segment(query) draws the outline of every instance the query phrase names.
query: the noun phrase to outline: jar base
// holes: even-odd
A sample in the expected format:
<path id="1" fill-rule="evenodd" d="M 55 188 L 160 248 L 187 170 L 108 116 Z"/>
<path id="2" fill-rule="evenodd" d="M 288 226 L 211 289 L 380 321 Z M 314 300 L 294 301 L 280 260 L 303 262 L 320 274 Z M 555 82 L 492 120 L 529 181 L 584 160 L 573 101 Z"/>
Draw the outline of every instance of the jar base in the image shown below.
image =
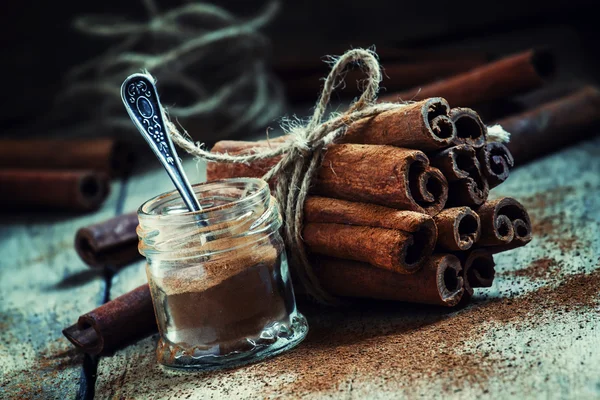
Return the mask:
<path id="1" fill-rule="evenodd" d="M 260 340 L 246 339 L 252 345 L 249 350 L 232 352 L 224 355 L 202 354 L 194 355 L 194 349 L 183 349 L 176 345 L 168 343 L 161 338 L 157 347 L 157 357 L 160 364 L 167 368 L 181 370 L 211 370 L 233 368 L 260 361 L 278 355 L 295 347 L 304 340 L 308 332 L 308 323 L 302 314 L 295 312 L 291 318 L 291 323 L 282 329 L 282 325 L 277 325 L 277 333 L 271 335 L 274 327 L 264 330 Z"/>

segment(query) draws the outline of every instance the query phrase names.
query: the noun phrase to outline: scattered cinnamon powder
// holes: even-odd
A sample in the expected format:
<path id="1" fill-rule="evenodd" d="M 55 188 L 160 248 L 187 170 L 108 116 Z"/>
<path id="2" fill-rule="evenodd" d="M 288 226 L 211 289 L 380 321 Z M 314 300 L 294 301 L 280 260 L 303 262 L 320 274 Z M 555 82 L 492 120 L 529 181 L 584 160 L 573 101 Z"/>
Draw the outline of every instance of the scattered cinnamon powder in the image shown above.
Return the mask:
<path id="1" fill-rule="evenodd" d="M 457 312 L 449 312 L 431 307 L 407 306 L 401 303 L 361 303 L 348 308 L 309 310 L 310 333 L 304 344 L 293 351 L 262 363 L 248 367 L 257 375 L 265 377 L 265 395 L 301 397 L 309 393 L 322 392 L 347 392 L 356 378 L 385 383 L 385 390 L 393 390 L 394 384 L 401 386 L 402 382 L 448 376 L 444 381 L 453 383 L 452 390 L 456 390 L 462 384 L 485 381 L 487 377 L 500 374 L 510 368 L 510 361 L 503 358 L 502 349 L 480 353 L 467 342 L 487 340 L 493 348 L 494 342 L 486 338 L 492 323 L 509 323 L 524 327 L 534 327 L 547 321 L 547 313 L 573 312 L 596 306 L 600 290 L 600 269 L 588 274 L 578 274 L 567 277 L 560 284 L 543 287 L 520 297 L 477 301 L 467 308 Z M 297 376 L 293 383 L 276 388 L 269 387 L 266 382 L 282 373 Z"/>
<path id="2" fill-rule="evenodd" d="M 552 207 L 563 203 L 568 195 L 575 193 L 576 188 L 572 186 L 562 186 L 542 192 L 536 193 L 533 195 L 519 198 L 520 202 L 524 205 L 529 212 L 536 212 L 546 210 Z"/>
<path id="3" fill-rule="evenodd" d="M 562 186 L 544 192 L 529 196 L 520 199 L 522 203 L 527 209 L 530 214 L 532 225 L 533 236 L 539 238 L 549 245 L 557 247 L 563 252 L 574 250 L 581 246 L 585 245 L 570 226 L 571 219 L 564 210 L 564 203 L 567 197 L 576 192 L 576 188 L 571 186 Z M 553 213 L 552 210 L 560 210 Z"/>
<path id="4" fill-rule="evenodd" d="M 519 270 L 506 272 L 503 274 L 519 277 L 527 277 L 532 279 L 536 279 L 549 278 L 559 273 L 560 269 L 557 261 L 551 258 L 545 257 L 532 261 L 530 265 L 525 268 Z"/>

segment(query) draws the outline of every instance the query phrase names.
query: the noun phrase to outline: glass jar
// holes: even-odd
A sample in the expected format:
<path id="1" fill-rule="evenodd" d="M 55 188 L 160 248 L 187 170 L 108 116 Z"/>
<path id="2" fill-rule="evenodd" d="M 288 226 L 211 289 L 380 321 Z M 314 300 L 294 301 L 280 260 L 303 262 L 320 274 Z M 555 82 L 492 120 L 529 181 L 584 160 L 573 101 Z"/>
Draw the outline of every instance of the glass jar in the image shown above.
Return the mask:
<path id="1" fill-rule="evenodd" d="M 239 178 L 199 184 L 193 187 L 202 207 L 201 212 L 189 212 L 177 192 L 162 194 L 144 203 L 138 211 L 139 225 L 137 230 L 140 241 L 138 251 L 147 258 L 146 269 L 160 335 L 157 351 L 158 361 L 165 366 L 174 367 L 207 369 L 232 366 L 260 360 L 290 349 L 303 340 L 309 328 L 304 317 L 297 310 L 283 241 L 279 231 L 282 221 L 277 202 L 271 195 L 267 183 L 261 179 Z"/>

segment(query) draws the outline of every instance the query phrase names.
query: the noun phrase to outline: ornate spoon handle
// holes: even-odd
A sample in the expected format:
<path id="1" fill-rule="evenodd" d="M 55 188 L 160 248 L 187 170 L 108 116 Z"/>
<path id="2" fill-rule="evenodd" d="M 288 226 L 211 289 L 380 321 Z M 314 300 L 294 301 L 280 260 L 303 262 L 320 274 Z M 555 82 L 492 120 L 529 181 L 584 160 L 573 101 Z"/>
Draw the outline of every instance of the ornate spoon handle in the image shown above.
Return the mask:
<path id="1" fill-rule="evenodd" d="M 164 167 L 175 186 L 181 195 L 184 202 L 190 211 L 201 211 L 201 207 L 189 182 L 184 172 L 171 139 L 167 133 L 164 114 L 152 76 L 144 74 L 132 74 L 124 81 L 121 87 L 121 97 L 126 109 L 134 124 L 147 142 Z"/>

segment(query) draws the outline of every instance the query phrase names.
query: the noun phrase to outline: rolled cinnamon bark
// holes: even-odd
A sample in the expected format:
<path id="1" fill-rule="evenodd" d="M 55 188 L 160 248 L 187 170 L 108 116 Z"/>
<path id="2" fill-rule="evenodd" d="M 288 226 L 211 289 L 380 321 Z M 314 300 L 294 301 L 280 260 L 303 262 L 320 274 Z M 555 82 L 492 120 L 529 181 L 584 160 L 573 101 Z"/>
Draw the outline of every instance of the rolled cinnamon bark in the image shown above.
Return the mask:
<path id="1" fill-rule="evenodd" d="M 374 117 L 362 119 L 350 124 L 345 134 L 337 143 L 392 145 L 397 147 L 410 148 L 426 151 L 439 149 L 449 146 L 455 137 L 456 129 L 448 115 L 450 111 L 450 105 L 442 98 L 431 98 L 396 109 L 384 112 Z M 242 154 L 250 154 L 266 148 L 276 148 L 287 141 L 292 137 L 288 135 L 273 139 L 254 142 L 240 141 L 220 141 L 210 150 L 215 153 Z M 256 171 L 263 171 L 261 176 L 280 159 L 273 159 L 256 162 Z M 209 170 L 214 163 L 208 163 Z"/>
<path id="2" fill-rule="evenodd" d="M 437 96 L 445 98 L 452 106 L 471 107 L 486 102 L 517 94 L 540 86 L 555 73 L 555 61 L 553 55 L 547 50 L 530 50 L 488 64 L 438 82 L 401 92 L 380 97 L 381 102 L 395 101 L 418 100 Z"/>
<path id="3" fill-rule="evenodd" d="M 504 129 L 511 133 L 511 138 L 507 146 L 512 154 L 517 165 L 522 164 L 536 158 L 560 149 L 588 137 L 592 137 L 598 133 L 596 125 L 600 120 L 600 92 L 596 87 L 588 86 L 567 96 L 543 105 L 527 112 L 497 121 Z"/>
<path id="4" fill-rule="evenodd" d="M 437 238 L 437 230 L 433 218 L 426 214 L 411 211 L 399 210 L 373 204 L 353 202 L 317 196 L 308 196 L 304 205 L 304 222 L 318 222 L 344 224 L 394 229 L 412 233 L 420 232 L 428 237 Z"/>
<path id="5" fill-rule="evenodd" d="M 138 242 L 138 237 L 136 231 L 138 223 L 137 213 L 124 214 L 102 222 L 79 229 L 76 234 L 75 239 L 75 249 L 84 262 L 91 267 L 101 267 L 110 266 L 119 268 L 137 260 L 142 258 L 137 248 Z"/>
<path id="6" fill-rule="evenodd" d="M 474 292 L 473 288 L 484 287 L 491 287 L 495 276 L 495 262 L 492 255 L 492 252 L 484 248 L 472 250 L 466 253 L 459 254 L 457 255 L 463 264 L 462 274 L 465 292 L 465 296 L 471 297 Z"/>
<path id="7" fill-rule="evenodd" d="M 489 186 L 487 180 L 483 177 L 478 159 L 474 148 L 468 145 L 459 145 L 441 151 L 431 158 L 432 165 L 440 170 L 446 178 L 449 183 L 448 200 L 448 206 L 477 206 L 485 202 L 489 193 Z"/>
<path id="8" fill-rule="evenodd" d="M 457 207 L 442 210 L 440 213 L 433 217 L 439 233 L 437 243 L 437 247 L 443 250 L 450 251 L 462 251 L 470 249 L 479 238 L 481 231 L 479 216 L 472 210 L 468 207 Z"/>
<path id="9" fill-rule="evenodd" d="M 325 289 L 338 296 L 358 297 L 401 301 L 439 305 L 451 307 L 458 304 L 463 294 L 463 279 L 461 275 L 462 268 L 460 262 L 456 256 L 448 254 L 435 254 L 426 260 L 422 268 L 413 274 L 405 275 L 391 271 L 375 268 L 365 263 L 324 257 L 319 259 L 315 268 L 316 273 Z"/>
<path id="10" fill-rule="evenodd" d="M 391 146 L 343 144 L 331 146 L 324 155 L 321 166 L 317 172 L 313 193 L 329 197 L 375 204 L 434 215 L 440 211 L 446 203 L 448 192 L 446 180 L 440 171 L 429 166 L 429 161 L 424 153 L 416 150 L 402 149 Z"/>
<path id="11" fill-rule="evenodd" d="M 99 354 L 108 354 L 121 347 L 156 332 L 157 328 L 149 286 L 147 284 L 139 287 L 134 290 L 112 300 L 90 312 L 80 316 L 77 323 L 63 330 L 65 337 L 83 352 L 94 355 Z"/>
<path id="12" fill-rule="evenodd" d="M 55 210 L 78 211 L 89 211 L 98 209 L 109 193 L 109 180 L 107 175 L 91 171 L 6 169 L 8 170 L 0 170 L 0 192 L 4 195 L 0 196 L 0 205 L 5 207 L 5 211 L 10 210 Z"/>
<path id="13" fill-rule="evenodd" d="M 504 144 L 497 142 L 491 142 L 477 150 L 477 158 L 480 164 L 481 169 L 489 185 L 490 189 L 496 187 L 508 178 L 510 171 L 514 166 L 514 160 L 512 154 Z"/>
<path id="14" fill-rule="evenodd" d="M 373 117 L 361 119 L 351 124 L 344 135 L 337 143 L 351 143 L 389 145 L 426 151 L 434 150 L 448 147 L 454 140 L 456 136 L 456 128 L 449 116 L 450 107 L 444 98 L 435 97 L 392 110 L 383 112 Z"/>
<path id="15" fill-rule="evenodd" d="M 499 246 L 490 249 L 490 251 L 495 252 L 503 251 L 518 247 L 523 246 L 530 242 L 532 238 L 532 232 L 530 218 L 525 208 L 515 199 L 508 197 L 487 202 L 477 209 L 477 212 L 480 217 L 482 233 L 481 237 L 477 244 L 479 246 Z"/>
<path id="16" fill-rule="evenodd" d="M 485 125 L 482 121 L 478 113 L 469 108 L 454 108 L 450 110 L 449 116 L 455 125 L 456 129 L 456 135 L 453 142 L 456 145 L 464 144 L 469 145 L 475 148 L 481 148 L 486 142 L 487 129 Z"/>
<path id="17" fill-rule="evenodd" d="M 74 140 L 56 139 L 0 140 L 0 167 L 26 169 L 60 169 L 93 170 L 100 171 L 114 177 L 128 174 L 133 166 L 134 160 L 134 153 L 130 146 L 125 142 L 109 138 L 98 139 Z"/>
<path id="18" fill-rule="evenodd" d="M 470 70 L 485 63 L 483 58 L 458 58 L 453 60 L 451 59 L 433 60 L 407 63 L 403 62 L 384 62 L 384 76 L 381 85 L 388 91 L 395 91 L 434 81 L 434 80 Z M 299 76 L 288 76 L 284 83 L 288 97 L 294 100 L 314 100 L 322 90 L 323 82 L 322 78 L 327 71 L 323 70 Z M 353 96 L 360 93 L 359 87 L 356 83 L 364 78 L 364 72 L 357 69 L 348 71 L 344 79 L 346 86 L 341 90 L 335 91 L 342 96 Z"/>
<path id="19" fill-rule="evenodd" d="M 423 238 L 424 242 L 417 242 L 419 238 L 405 232 L 397 230 L 329 223 L 305 223 L 303 231 L 303 237 L 304 241 L 312 253 L 369 263 L 375 267 L 389 270 L 405 274 L 413 273 L 420 267 L 426 256 L 433 252 L 434 243 L 430 243 L 428 238 Z"/>
<path id="20" fill-rule="evenodd" d="M 342 144 L 330 146 L 324 156 L 312 189 L 313 193 L 328 197 L 360 202 L 371 203 L 433 215 L 440 211 L 446 203 L 448 192 L 446 180 L 440 171 L 429 166 L 429 160 L 421 151 L 397 148 L 392 146 Z M 259 177 L 268 171 L 270 166 L 265 168 L 265 164 L 217 163 L 208 163 L 207 176 L 209 180 L 237 177 Z M 233 154 L 256 151 L 250 144 L 218 142 L 212 151 Z M 276 161 L 270 160 L 271 166 Z M 265 146 L 264 142 L 259 146 Z"/>

